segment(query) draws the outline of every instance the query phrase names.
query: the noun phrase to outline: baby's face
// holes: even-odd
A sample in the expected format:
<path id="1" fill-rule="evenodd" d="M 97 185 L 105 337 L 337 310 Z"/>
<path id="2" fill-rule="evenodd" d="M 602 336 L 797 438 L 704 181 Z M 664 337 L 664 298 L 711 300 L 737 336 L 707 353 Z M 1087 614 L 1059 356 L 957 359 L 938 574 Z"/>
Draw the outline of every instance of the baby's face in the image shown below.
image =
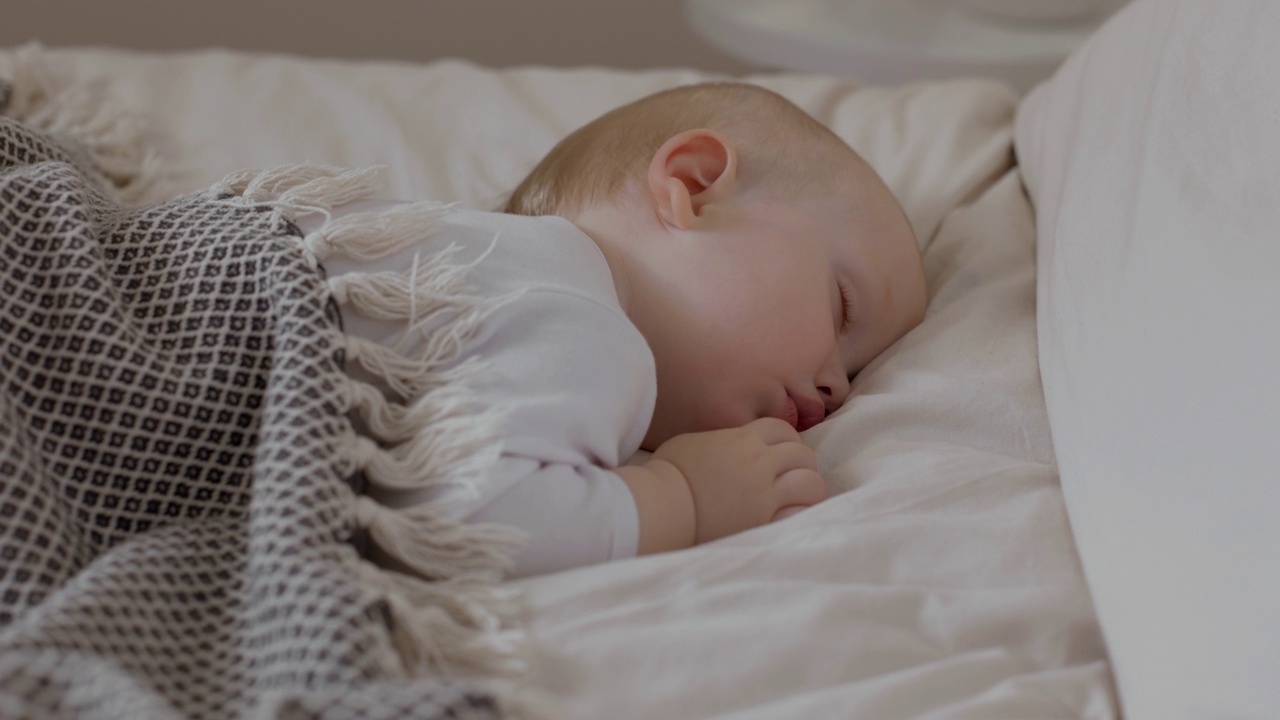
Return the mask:
<path id="1" fill-rule="evenodd" d="M 657 407 L 644 447 L 652 449 L 677 434 L 736 426 L 765 416 L 783 419 L 802 431 L 822 420 L 848 398 L 852 376 L 922 320 L 926 301 L 925 283 L 914 234 L 889 190 L 868 170 L 855 192 L 831 197 L 752 203 L 736 212 L 726 212 L 713 233 L 690 241 L 680 269 L 670 273 L 660 307 L 651 307 L 641 326 L 656 356 L 658 383 Z"/>

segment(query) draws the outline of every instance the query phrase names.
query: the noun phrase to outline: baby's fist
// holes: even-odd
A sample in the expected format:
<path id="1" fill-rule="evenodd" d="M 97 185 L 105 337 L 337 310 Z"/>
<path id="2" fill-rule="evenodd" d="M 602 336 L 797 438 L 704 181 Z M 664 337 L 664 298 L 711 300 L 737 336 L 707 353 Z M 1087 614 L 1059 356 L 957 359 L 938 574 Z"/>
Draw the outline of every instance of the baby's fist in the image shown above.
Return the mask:
<path id="1" fill-rule="evenodd" d="M 696 522 L 695 542 L 702 543 L 759 526 L 825 499 L 825 483 L 817 471 L 816 457 L 812 449 L 804 445 L 795 429 L 785 422 L 774 418 L 763 418 L 737 428 L 680 435 L 659 446 L 653 458 L 668 461 L 682 472 L 693 496 Z"/>

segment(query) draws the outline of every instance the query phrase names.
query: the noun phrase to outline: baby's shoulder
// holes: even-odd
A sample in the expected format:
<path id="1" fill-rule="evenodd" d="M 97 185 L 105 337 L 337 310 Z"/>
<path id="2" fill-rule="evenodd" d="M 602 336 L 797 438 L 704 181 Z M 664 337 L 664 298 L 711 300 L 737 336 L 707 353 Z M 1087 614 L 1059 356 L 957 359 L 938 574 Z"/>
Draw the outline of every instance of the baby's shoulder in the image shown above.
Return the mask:
<path id="1" fill-rule="evenodd" d="M 504 245 L 507 252 L 518 252 L 527 248 L 542 248 L 562 246 L 565 252 L 581 252 L 585 247 L 584 243 L 595 244 L 569 220 L 556 216 L 542 216 L 534 217 L 487 211 L 456 209 L 445 216 L 446 223 L 458 231 L 475 233 L 481 236 L 495 239 Z"/>
<path id="2" fill-rule="evenodd" d="M 530 292 L 567 294 L 611 307 L 619 305 L 608 263 L 596 244 L 570 221 L 554 216 L 532 217 L 465 210 L 449 215 L 442 242 L 455 242 L 466 247 L 460 260 L 472 259 L 481 282 L 494 291 L 521 289 Z"/>

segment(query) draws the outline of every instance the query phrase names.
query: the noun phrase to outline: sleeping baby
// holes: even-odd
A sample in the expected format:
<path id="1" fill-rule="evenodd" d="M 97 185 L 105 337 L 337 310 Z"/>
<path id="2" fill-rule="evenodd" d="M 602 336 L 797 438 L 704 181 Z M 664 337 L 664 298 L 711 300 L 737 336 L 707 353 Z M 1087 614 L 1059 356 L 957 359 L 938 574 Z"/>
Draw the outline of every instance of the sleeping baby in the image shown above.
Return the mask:
<path id="1" fill-rule="evenodd" d="M 667 90 L 613 110 L 569 135 L 516 188 L 503 213 L 455 211 L 445 217 L 446 231 L 372 264 L 335 256 L 323 262 L 329 275 L 411 267 L 418 257 L 460 244 L 460 260 L 472 262 L 477 291 L 496 296 L 520 294 L 494 311 L 462 348 L 459 359 L 483 358 L 486 378 L 476 389 L 483 402 L 507 405 L 502 455 L 488 484 L 455 511 L 469 521 L 511 524 L 529 536 L 512 573 L 521 576 L 689 547 L 780 519 L 825 499 L 825 486 L 812 451 L 799 435 L 845 403 L 853 375 L 922 320 L 927 296 L 916 240 L 900 206 L 873 169 L 828 129 L 778 94 L 743 83 L 712 83 Z M 407 323 L 372 320 L 343 310 L 346 331 L 389 346 L 405 342 Z M 431 491 L 382 492 L 380 501 L 400 508 L 427 500 Z M 652 453 L 629 465 L 641 448 Z"/>

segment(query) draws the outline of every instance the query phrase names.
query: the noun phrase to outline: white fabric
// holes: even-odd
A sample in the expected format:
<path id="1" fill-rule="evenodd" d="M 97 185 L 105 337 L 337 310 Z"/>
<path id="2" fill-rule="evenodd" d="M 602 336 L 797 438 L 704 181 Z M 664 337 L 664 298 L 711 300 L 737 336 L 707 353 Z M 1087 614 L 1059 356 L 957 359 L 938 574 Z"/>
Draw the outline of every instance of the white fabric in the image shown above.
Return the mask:
<path id="1" fill-rule="evenodd" d="M 998 85 L 963 81 L 880 90 L 829 77 L 778 75 L 755 78 L 793 99 L 852 143 L 883 175 L 902 200 L 924 248 L 932 302 L 926 322 L 857 378 L 854 399 L 832 419 L 807 433 L 836 496 L 781 523 L 681 553 L 614 562 L 520 582 L 529 606 L 536 680 L 562 703 L 565 718 L 993 718 L 1115 718 L 1108 665 L 1059 492 L 1036 361 L 1032 209 L 1011 173 L 1014 94 Z M 389 164 L 389 197 L 440 199 L 488 209 L 564 134 L 607 108 L 676 83 L 708 78 L 694 72 L 524 69 L 496 72 L 457 63 L 424 66 L 326 62 L 212 52 L 163 56 L 80 50 L 54 54 L 84 76 L 107 77 L 118 95 L 159 116 L 172 130 L 192 188 L 215 180 L 230 169 L 309 159 L 346 165 Z"/>
<path id="2" fill-rule="evenodd" d="M 1280 441 L 1280 387 L 1275 376 L 1280 365 L 1280 62 L 1280 5 L 1272 0 L 1217 2 L 1138 0 L 1103 29 L 1049 82 L 1026 99 L 1018 118 L 1017 150 L 1027 185 L 1035 201 L 1039 236 L 1040 358 L 1052 429 L 1071 519 L 1112 657 L 1127 718 L 1134 720 L 1203 717 L 1274 718 L 1280 707 Z"/>
<path id="3" fill-rule="evenodd" d="M 322 263 L 331 278 L 350 273 L 406 272 L 419 256 L 427 257 L 456 245 L 455 261 L 475 265 L 470 273 L 473 291 L 489 298 L 520 294 L 489 316 L 460 348 L 454 365 L 479 357 L 485 367 L 474 388 L 481 403 L 509 409 L 503 428 L 504 444 L 497 468 L 476 497 L 458 499 L 454 515 L 476 522 L 500 522 L 520 528 L 529 536 L 512 572 L 517 577 L 635 556 L 638 539 L 638 518 L 633 496 L 616 472 L 610 472 L 637 452 L 652 416 L 656 395 L 655 361 L 644 339 L 620 307 L 609 268 L 597 245 L 569 221 L 556 217 L 530 218 L 460 209 L 447 216 L 440 231 L 378 261 L 359 262 L 338 254 Z M 417 341 L 441 323 L 420 324 L 365 318 L 343 305 L 342 316 L 345 331 L 412 355 Z M 427 501 L 439 493 L 419 491 L 375 493 L 381 502 L 400 507 Z M 341 213 L 385 211 L 391 204 L 368 203 L 346 207 Z M 319 215 L 300 222 L 308 233 L 307 220 L 318 226 Z"/>

